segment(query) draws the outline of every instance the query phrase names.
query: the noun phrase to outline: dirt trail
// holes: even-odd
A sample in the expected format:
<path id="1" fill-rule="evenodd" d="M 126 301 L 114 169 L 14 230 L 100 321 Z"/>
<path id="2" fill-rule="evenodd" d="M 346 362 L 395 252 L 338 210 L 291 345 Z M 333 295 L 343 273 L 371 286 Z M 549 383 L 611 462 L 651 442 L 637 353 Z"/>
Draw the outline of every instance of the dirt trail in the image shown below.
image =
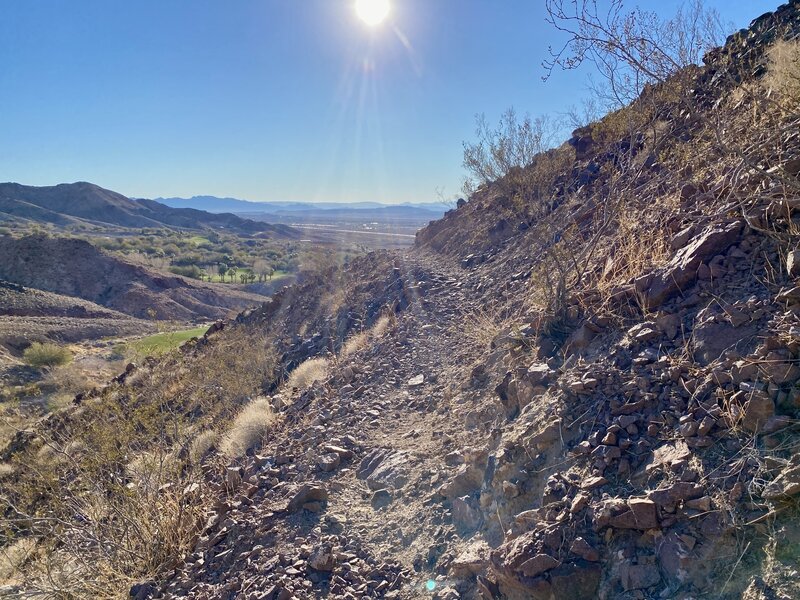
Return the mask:
<path id="1" fill-rule="evenodd" d="M 291 411 L 274 444 L 261 450 L 268 457 L 260 468 L 250 466 L 245 473 L 248 499 L 236 496 L 217 517 L 225 530 L 205 560 L 198 554 L 168 587 L 168 596 L 232 597 L 248 589 L 247 598 L 378 597 L 409 598 L 431 596 L 426 586 L 436 577 L 431 568 L 449 543 L 458 538 L 449 513 L 433 498 L 448 469 L 445 457 L 456 449 L 473 444 L 484 445 L 484 440 L 466 439 L 462 421 L 453 416 L 453 398 L 484 349 L 463 339 L 464 316 L 472 309 L 474 289 L 460 278 L 464 272 L 446 261 L 420 253 L 396 255 L 410 306 L 398 315 L 395 330 L 337 366 L 327 388 L 318 390 L 301 410 Z M 326 576 L 326 571 L 308 569 L 309 552 L 315 545 L 330 543 L 329 535 L 343 552 L 358 549 L 347 571 L 353 581 Z M 326 507 L 287 514 L 283 509 L 300 484 L 322 484 L 327 491 Z M 326 444 L 346 450 L 339 466 L 327 472 L 318 463 Z M 385 456 L 371 476 L 364 478 L 362 461 L 377 453 Z M 252 550 L 260 545 L 278 550 L 278 564 L 264 570 L 262 559 L 274 554 Z M 394 590 L 381 587 L 386 580 Z"/>

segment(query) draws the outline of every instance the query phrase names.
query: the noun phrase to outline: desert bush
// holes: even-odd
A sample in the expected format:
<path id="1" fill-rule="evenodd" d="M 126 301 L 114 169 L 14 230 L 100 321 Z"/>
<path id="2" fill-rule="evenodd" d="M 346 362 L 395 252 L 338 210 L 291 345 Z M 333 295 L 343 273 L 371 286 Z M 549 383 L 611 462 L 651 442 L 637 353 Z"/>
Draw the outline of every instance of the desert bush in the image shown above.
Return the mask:
<path id="1" fill-rule="evenodd" d="M 265 398 L 257 398 L 248 403 L 236 416 L 232 425 L 223 438 L 221 444 L 221 452 L 229 458 L 236 458 L 244 456 L 248 449 L 257 447 L 263 440 L 270 427 L 276 418 L 269 400 Z"/>
<path id="2" fill-rule="evenodd" d="M 544 116 L 533 119 L 528 115 L 520 119 L 512 108 L 502 115 L 496 129 L 490 126 L 482 114 L 476 118 L 476 142 L 463 142 L 463 165 L 469 175 L 466 180 L 464 190 L 469 195 L 481 186 L 494 182 L 500 186 L 503 192 L 512 196 L 520 194 L 542 194 L 541 185 L 532 190 L 529 167 L 536 161 L 542 159 L 545 151 L 551 148 L 559 128 L 557 123 L 551 118 Z"/>
<path id="3" fill-rule="evenodd" d="M 52 367 L 66 364 L 72 360 L 72 354 L 68 349 L 52 343 L 44 343 L 34 342 L 23 352 L 23 358 L 27 364 L 37 368 L 41 368 Z"/>
<path id="4" fill-rule="evenodd" d="M 176 265 L 169 267 L 169 272 L 186 277 L 194 279 L 199 279 L 203 273 L 202 269 L 193 264 L 184 266 Z"/>
<path id="5" fill-rule="evenodd" d="M 768 54 L 768 72 L 764 80 L 764 84 L 767 89 L 775 92 L 780 96 L 779 100 L 786 108 L 795 109 L 800 105 L 800 41 L 796 40 L 789 41 L 781 40 L 773 45 Z"/>
<path id="6" fill-rule="evenodd" d="M 296 389 L 302 391 L 308 388 L 316 381 L 324 381 L 328 374 L 329 360 L 319 357 L 307 360 L 298 366 L 295 370 L 291 372 L 285 386 L 290 390 Z"/>

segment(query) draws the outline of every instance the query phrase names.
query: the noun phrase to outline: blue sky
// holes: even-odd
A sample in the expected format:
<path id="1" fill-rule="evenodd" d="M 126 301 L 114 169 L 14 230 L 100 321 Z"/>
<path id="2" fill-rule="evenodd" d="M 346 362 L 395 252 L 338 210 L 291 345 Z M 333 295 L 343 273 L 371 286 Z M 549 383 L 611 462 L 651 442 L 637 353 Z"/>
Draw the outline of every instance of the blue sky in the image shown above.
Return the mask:
<path id="1" fill-rule="evenodd" d="M 559 38 L 545 23 L 542 0 L 393 0 L 390 19 L 372 30 L 357 19 L 351 0 L 2 0 L 0 16 L 0 180 L 41 186 L 84 179 L 135 197 L 215 195 L 257 200 L 423 202 L 436 200 L 437 189 L 452 197 L 460 188 L 462 141 L 473 136 L 475 113 L 484 113 L 493 122 L 509 106 L 533 114 L 561 112 L 584 96 L 585 72 L 559 73 L 544 84 L 540 63 Z M 737 29 L 778 4 L 777 0 L 708 0 Z M 679 2 L 665 0 L 639 4 L 671 14 Z"/>

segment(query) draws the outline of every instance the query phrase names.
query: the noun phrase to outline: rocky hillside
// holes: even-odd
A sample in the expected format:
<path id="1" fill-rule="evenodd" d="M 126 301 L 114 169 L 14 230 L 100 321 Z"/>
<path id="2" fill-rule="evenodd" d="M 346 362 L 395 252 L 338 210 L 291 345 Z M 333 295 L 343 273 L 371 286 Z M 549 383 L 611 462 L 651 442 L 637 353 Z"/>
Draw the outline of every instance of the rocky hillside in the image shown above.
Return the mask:
<path id="1" fill-rule="evenodd" d="M 381 598 L 492 599 L 799 598 L 800 388 L 799 119 L 766 84 L 774 69 L 768 44 L 796 36 L 800 4 L 793 2 L 757 20 L 698 67 L 676 75 L 691 95 L 674 94 L 668 85 L 648 88 L 634 105 L 577 131 L 569 143 L 528 166 L 537 181 L 548 181 L 547 194 L 525 202 L 503 179 L 485 186 L 456 210 L 421 232 L 411 252 L 377 252 L 276 293 L 271 301 L 217 327 L 163 362 L 131 367 L 110 385 L 13 440 L 1 454 L 10 468 L 7 545 L 37 544 L 43 558 L 24 559 L 9 593 L 59 592 L 88 597 L 116 586 L 135 598 Z"/>
<path id="2" fill-rule="evenodd" d="M 43 342 L 54 341 L 61 343 L 118 336 L 143 334 L 157 329 L 153 324 L 81 299 L 28 288 L 5 281 L 0 281 L 0 331 L 0 347 L 18 356 L 33 341 Z"/>
<path id="3" fill-rule="evenodd" d="M 0 218 L 15 218 L 41 223 L 49 223 L 60 226 L 81 224 L 112 225 L 128 228 L 150 228 L 171 227 L 189 229 L 213 229 L 253 234 L 266 233 L 279 238 L 293 239 L 299 237 L 299 233 L 287 226 L 276 226 L 241 218 L 229 213 L 214 214 L 189 208 L 172 208 L 152 200 L 132 199 L 90 183 L 80 182 L 46 187 L 27 186 L 15 183 L 0 183 Z"/>
<path id="4" fill-rule="evenodd" d="M 155 273 L 142 266 L 128 263 L 103 253 L 87 242 L 77 239 L 49 237 L 40 235 L 21 238 L 0 236 L 0 278 L 23 286 L 83 299 L 131 316 L 144 319 L 152 318 L 184 321 L 221 318 L 231 312 L 259 304 L 263 297 L 230 289 L 222 285 L 204 284 L 177 276 Z"/>

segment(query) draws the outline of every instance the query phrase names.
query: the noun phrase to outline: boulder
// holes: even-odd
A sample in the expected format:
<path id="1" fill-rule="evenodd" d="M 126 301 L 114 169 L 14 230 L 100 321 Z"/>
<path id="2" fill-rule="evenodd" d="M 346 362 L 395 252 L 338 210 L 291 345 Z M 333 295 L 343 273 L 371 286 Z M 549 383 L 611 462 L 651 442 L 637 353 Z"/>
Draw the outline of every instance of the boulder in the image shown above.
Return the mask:
<path id="1" fill-rule="evenodd" d="M 315 570 L 328 572 L 333 571 L 337 563 L 336 557 L 329 547 L 325 546 L 319 546 L 313 550 L 307 561 L 310 567 Z"/>
<path id="2" fill-rule="evenodd" d="M 292 513 L 297 511 L 304 507 L 304 505 L 319 502 L 319 503 L 327 501 L 328 497 L 328 493 L 325 488 L 317 485 L 313 485 L 305 484 L 300 487 L 292 496 L 288 502 L 286 509 L 287 512 Z"/>
<path id="3" fill-rule="evenodd" d="M 553 599 L 588 600 L 593 600 L 597 598 L 602 572 L 599 564 L 579 560 L 572 564 L 565 564 L 548 572 Z"/>
<path id="4" fill-rule="evenodd" d="M 789 466 L 784 469 L 775 479 L 766 486 L 762 494 L 765 499 L 772 500 L 787 500 L 800 494 L 800 466 Z"/>
<path id="5" fill-rule="evenodd" d="M 628 510 L 618 515 L 611 517 L 609 523 L 611 527 L 622 529 L 633 529 L 644 530 L 656 528 L 659 524 L 658 522 L 656 504 L 653 500 L 645 498 L 634 498 L 627 502 Z"/>
<path id="6" fill-rule="evenodd" d="M 744 406 L 742 417 L 742 426 L 749 431 L 757 433 L 761 433 L 764 426 L 775 413 L 775 406 L 773 400 L 765 393 L 759 392 L 748 394 L 749 398 Z"/>
<path id="7" fill-rule="evenodd" d="M 363 458 L 356 472 L 357 479 L 366 480 L 369 489 L 375 491 L 380 489 L 389 488 L 400 489 L 408 483 L 407 466 L 409 458 L 406 453 L 393 451 L 385 449 L 375 449 Z"/>
<path id="8" fill-rule="evenodd" d="M 738 240 L 742 225 L 740 221 L 725 223 L 719 223 L 711 225 L 680 249 L 666 266 L 658 270 L 650 276 L 637 281 L 637 287 L 643 288 L 645 304 L 649 308 L 658 307 L 675 294 L 687 289 L 696 280 L 698 267 L 704 262 L 716 255 L 723 253 Z"/>
<path id="9" fill-rule="evenodd" d="M 485 572 L 489 564 L 489 554 L 491 549 L 484 540 L 479 540 L 472 543 L 463 550 L 453 561 L 450 565 L 450 569 L 454 576 L 464 578 L 477 575 Z"/>
<path id="10" fill-rule="evenodd" d="M 670 486 L 649 492 L 648 497 L 660 507 L 674 507 L 679 503 L 688 500 L 699 498 L 704 495 L 705 491 L 702 485 L 695 484 L 690 482 L 677 482 Z"/>
<path id="11" fill-rule="evenodd" d="M 469 496 L 465 496 L 456 498 L 452 501 L 452 515 L 453 521 L 457 528 L 462 531 L 469 531 L 477 529 L 482 522 L 483 518 L 480 510 L 476 507 L 473 499 Z"/>
<path id="12" fill-rule="evenodd" d="M 543 553 L 539 553 L 528 559 L 519 566 L 517 570 L 525 576 L 528 577 L 534 577 L 549 570 L 559 566 L 562 563 L 550 555 Z"/>

